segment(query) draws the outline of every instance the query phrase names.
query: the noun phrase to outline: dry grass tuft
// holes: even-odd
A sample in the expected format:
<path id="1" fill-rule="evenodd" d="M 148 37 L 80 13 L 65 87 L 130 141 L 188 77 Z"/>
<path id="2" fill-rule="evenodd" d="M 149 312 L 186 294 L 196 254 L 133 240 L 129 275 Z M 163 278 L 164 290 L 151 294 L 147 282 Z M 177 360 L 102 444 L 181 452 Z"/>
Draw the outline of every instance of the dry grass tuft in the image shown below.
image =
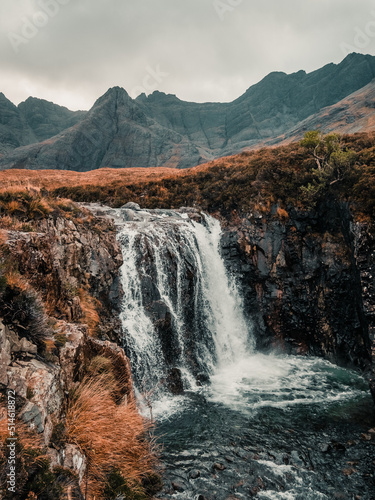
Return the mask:
<path id="1" fill-rule="evenodd" d="M 18 292 L 25 292 L 29 290 L 31 290 L 31 286 L 29 284 L 19 273 L 19 272 L 13 270 L 9 270 L 5 275 L 6 281 L 8 286 L 14 289 L 17 289 Z"/>
<path id="2" fill-rule="evenodd" d="M 6 230 L 0 229 L 0 250 L 1 252 L 1 248 L 5 246 L 8 238 L 8 232 Z"/>
<path id="3" fill-rule="evenodd" d="M 112 396 L 114 379 L 112 373 L 105 370 L 98 375 L 86 377 L 81 384 L 68 408 L 66 419 L 67 439 L 78 445 L 86 456 L 89 464 L 87 476 L 88 492 L 88 499 L 103 498 L 103 492 L 106 486 L 108 477 L 114 469 L 119 471 L 129 487 L 135 492 L 142 493 L 142 480 L 153 473 L 156 459 L 150 443 L 146 438 L 146 434 L 149 429 L 149 425 L 139 414 L 134 402 L 123 402 L 117 405 Z M 98 366 L 104 364 L 97 361 Z"/>
<path id="4" fill-rule="evenodd" d="M 289 215 L 288 212 L 284 209 L 280 207 L 278 207 L 276 212 L 276 216 L 282 221 L 285 222 L 289 219 Z"/>
<path id="5" fill-rule="evenodd" d="M 80 305 L 82 312 L 83 316 L 81 322 L 88 325 L 90 335 L 94 336 L 97 332 L 97 328 L 100 322 L 100 318 L 98 312 L 98 310 L 101 306 L 100 302 L 89 294 L 87 290 L 80 288 L 79 291 Z"/>

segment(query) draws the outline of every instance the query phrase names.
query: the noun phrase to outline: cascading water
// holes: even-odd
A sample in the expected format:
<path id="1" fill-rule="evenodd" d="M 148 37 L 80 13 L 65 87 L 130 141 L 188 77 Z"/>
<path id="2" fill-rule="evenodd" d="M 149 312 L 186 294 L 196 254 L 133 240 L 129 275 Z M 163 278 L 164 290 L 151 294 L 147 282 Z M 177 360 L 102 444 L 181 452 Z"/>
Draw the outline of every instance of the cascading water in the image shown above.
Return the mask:
<path id="1" fill-rule="evenodd" d="M 353 436 L 363 433 L 372 417 L 366 409 L 372 407 L 367 385 L 359 374 L 335 366 L 321 359 L 255 353 L 252 331 L 244 316 L 241 298 L 235 282 L 227 274 L 220 252 L 220 223 L 211 217 L 188 211 L 147 211 L 123 209 L 116 212 L 124 260 L 121 276 L 124 293 L 122 315 L 125 347 L 130 358 L 136 384 L 139 390 L 153 393 L 153 414 L 157 416 L 157 431 L 162 437 L 164 447 L 165 487 L 157 498 L 182 500 L 211 499 L 219 500 L 259 498 L 266 499 L 309 500 L 339 498 L 369 500 L 375 498 L 375 488 L 369 483 L 372 447 L 359 439 L 350 445 Z M 168 397 L 168 376 L 178 368 L 185 391 L 184 397 Z M 362 474 L 352 473 L 348 463 L 362 470 Z M 210 378 L 210 384 L 201 386 L 200 381 Z"/>
<path id="2" fill-rule="evenodd" d="M 140 386 L 152 389 L 165 378 L 172 363 L 182 372 L 185 388 L 194 386 L 194 375 L 200 372 L 212 375 L 217 367 L 242 359 L 245 354 L 253 349 L 253 340 L 242 311 L 242 303 L 234 281 L 228 278 L 220 251 L 221 226 L 218 221 L 204 214 L 202 224 L 192 220 L 185 214 L 164 212 L 160 214 L 138 213 L 139 221 L 134 219 L 123 224 L 118 237 L 123 249 L 124 261 L 121 273 L 124 296 L 121 316 L 125 339 L 136 380 Z"/>

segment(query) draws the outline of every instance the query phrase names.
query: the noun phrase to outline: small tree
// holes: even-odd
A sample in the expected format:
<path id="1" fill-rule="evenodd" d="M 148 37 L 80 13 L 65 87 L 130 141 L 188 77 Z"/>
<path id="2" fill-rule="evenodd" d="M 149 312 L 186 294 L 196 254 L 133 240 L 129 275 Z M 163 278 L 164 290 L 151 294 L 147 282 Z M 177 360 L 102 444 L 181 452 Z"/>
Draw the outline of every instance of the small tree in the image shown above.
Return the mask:
<path id="1" fill-rule="evenodd" d="M 314 159 L 318 168 L 314 173 L 319 183 L 324 183 L 327 185 L 332 185 L 342 180 L 350 170 L 354 163 L 355 159 L 355 152 L 344 148 L 341 138 L 338 134 L 332 133 L 324 136 L 319 130 L 305 132 L 304 138 L 300 142 L 301 146 L 308 150 Z"/>

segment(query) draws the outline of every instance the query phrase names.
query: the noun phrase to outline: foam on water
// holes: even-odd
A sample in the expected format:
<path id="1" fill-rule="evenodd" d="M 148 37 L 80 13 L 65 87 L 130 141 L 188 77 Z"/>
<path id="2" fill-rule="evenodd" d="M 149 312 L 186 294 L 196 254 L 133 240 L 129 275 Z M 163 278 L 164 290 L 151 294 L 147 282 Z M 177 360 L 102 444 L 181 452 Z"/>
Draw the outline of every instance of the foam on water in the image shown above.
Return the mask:
<path id="1" fill-rule="evenodd" d="M 362 377 L 355 372 L 338 367 L 325 360 L 306 357 L 255 354 L 245 357 L 238 362 L 218 369 L 211 378 L 211 384 L 207 392 L 208 399 L 217 403 L 222 403 L 238 410 L 254 410 L 263 407 L 285 408 L 300 404 L 325 404 L 336 401 L 349 399 L 367 393 L 367 387 Z"/>

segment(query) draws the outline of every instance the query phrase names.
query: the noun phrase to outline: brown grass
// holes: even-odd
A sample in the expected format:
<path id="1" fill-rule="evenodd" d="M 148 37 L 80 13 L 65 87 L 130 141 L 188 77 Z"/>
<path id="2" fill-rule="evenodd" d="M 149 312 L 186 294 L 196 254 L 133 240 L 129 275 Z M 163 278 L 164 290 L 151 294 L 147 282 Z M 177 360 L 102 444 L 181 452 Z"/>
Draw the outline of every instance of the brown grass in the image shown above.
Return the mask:
<path id="1" fill-rule="evenodd" d="M 0 229 L 0 251 L 2 246 L 3 247 L 6 243 L 8 236 L 8 232 L 6 230 Z"/>
<path id="2" fill-rule="evenodd" d="M 83 316 L 80 322 L 88 325 L 90 335 L 96 335 L 97 327 L 100 322 L 100 318 L 98 312 L 98 308 L 102 306 L 99 301 L 90 295 L 87 290 L 80 288 L 79 291 L 80 304 Z"/>
<path id="3" fill-rule="evenodd" d="M 278 207 L 276 213 L 277 217 L 282 221 L 285 222 L 289 219 L 289 215 L 287 211 L 284 209 L 280 207 Z"/>
<path id="4" fill-rule="evenodd" d="M 29 288 L 31 288 L 29 284 L 18 272 L 11 270 L 6 273 L 5 276 L 7 284 L 9 287 L 14 288 L 22 292 L 24 292 L 31 289 Z"/>
<path id="5" fill-rule="evenodd" d="M 9 192 L 30 191 L 30 194 L 37 194 L 43 189 L 52 190 L 64 186 L 91 185 L 100 186 L 119 182 L 124 184 L 151 181 L 183 174 L 182 170 L 159 167 L 157 168 L 141 168 L 121 169 L 103 168 L 85 173 L 61 170 L 43 170 L 39 171 L 15 169 L 0 171 L 0 194 L 3 192 Z"/>
<path id="6" fill-rule="evenodd" d="M 149 426 L 139 414 L 134 402 L 116 404 L 112 396 L 113 388 L 116 384 L 112 372 L 105 372 L 93 377 L 85 377 L 68 409 L 66 419 L 67 436 L 69 441 L 78 445 L 86 456 L 89 464 L 87 479 L 88 485 L 88 499 L 92 500 L 101 498 L 106 484 L 106 478 L 113 469 L 119 470 L 129 486 L 135 491 L 142 492 L 141 481 L 146 477 L 154 472 L 155 456 L 149 441 L 145 439 Z"/>

